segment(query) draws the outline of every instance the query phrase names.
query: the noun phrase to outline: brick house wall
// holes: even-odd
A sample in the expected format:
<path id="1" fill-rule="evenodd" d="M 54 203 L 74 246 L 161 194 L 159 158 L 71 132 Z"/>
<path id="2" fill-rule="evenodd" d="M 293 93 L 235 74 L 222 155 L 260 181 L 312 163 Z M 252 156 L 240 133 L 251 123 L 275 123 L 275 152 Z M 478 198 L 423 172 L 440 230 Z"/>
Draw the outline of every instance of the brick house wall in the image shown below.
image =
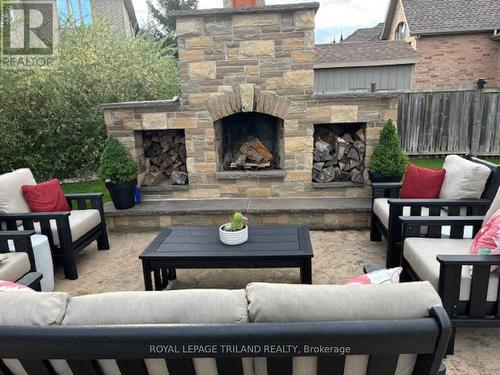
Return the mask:
<path id="1" fill-rule="evenodd" d="M 491 40 L 491 33 L 485 34 L 450 35 L 421 37 L 417 42 L 417 50 L 421 56 L 420 62 L 416 64 L 415 72 L 413 78 L 413 87 L 417 89 L 452 88 L 469 88 L 475 85 L 477 78 L 487 78 L 489 87 L 500 86 L 500 42 Z"/>
<path id="2" fill-rule="evenodd" d="M 115 28 L 117 30 L 124 33 L 127 36 L 134 36 L 134 29 L 131 23 L 130 18 L 124 4 L 124 0 L 92 0 L 92 10 L 94 18 L 99 18 L 101 17 L 107 19 Z"/>

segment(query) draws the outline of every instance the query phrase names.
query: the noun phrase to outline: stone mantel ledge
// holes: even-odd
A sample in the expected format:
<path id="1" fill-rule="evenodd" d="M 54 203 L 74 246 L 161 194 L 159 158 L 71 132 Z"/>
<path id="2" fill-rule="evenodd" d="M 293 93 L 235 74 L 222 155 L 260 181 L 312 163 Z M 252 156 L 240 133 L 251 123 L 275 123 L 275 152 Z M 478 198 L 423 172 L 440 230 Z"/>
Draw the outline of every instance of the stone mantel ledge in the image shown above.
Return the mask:
<path id="1" fill-rule="evenodd" d="M 181 104 L 179 99 L 173 99 L 171 100 L 166 100 L 144 101 L 127 102 L 109 103 L 102 104 L 98 107 L 103 110 L 111 110 L 130 109 L 134 109 L 155 108 L 160 107 L 164 108 L 167 107 L 173 110 L 177 109 Z"/>
<path id="2" fill-rule="evenodd" d="M 310 9 L 315 11 L 319 8 L 320 4 L 319 2 L 308 2 L 306 3 L 281 4 L 243 8 L 217 8 L 205 9 L 183 10 L 168 12 L 167 16 L 179 18 L 180 17 L 189 17 L 204 16 L 225 14 L 230 15 L 234 14 L 265 13 L 272 13 L 286 11 L 293 11 L 306 10 Z"/>

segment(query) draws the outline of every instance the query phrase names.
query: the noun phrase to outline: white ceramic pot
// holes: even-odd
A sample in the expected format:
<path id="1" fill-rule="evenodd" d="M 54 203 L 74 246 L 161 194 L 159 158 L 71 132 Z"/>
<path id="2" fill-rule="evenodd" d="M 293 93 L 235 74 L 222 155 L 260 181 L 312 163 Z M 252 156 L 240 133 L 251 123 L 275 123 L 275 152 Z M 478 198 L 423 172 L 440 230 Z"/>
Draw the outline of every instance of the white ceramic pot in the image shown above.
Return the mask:
<path id="1" fill-rule="evenodd" d="M 229 223 L 222 225 L 219 229 L 219 233 L 221 242 L 227 245 L 232 245 L 230 246 L 239 245 L 245 243 L 248 239 L 248 226 L 245 226 L 245 228 L 239 231 L 228 231 L 224 230 L 224 226 L 229 225 Z"/>

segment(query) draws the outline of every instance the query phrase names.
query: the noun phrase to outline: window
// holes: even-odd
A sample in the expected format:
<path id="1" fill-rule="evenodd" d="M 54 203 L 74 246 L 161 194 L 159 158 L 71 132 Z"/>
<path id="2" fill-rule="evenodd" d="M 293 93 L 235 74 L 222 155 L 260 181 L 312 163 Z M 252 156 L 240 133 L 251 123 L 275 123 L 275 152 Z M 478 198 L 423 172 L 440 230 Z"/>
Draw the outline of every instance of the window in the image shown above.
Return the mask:
<path id="1" fill-rule="evenodd" d="M 91 0 L 58 0 L 59 24 L 62 25 L 76 25 L 88 24 L 92 23 L 92 19 Z"/>
<path id="2" fill-rule="evenodd" d="M 395 32 L 395 40 L 405 40 L 406 36 L 406 26 L 404 22 L 402 22 L 398 24 L 398 25 Z"/>

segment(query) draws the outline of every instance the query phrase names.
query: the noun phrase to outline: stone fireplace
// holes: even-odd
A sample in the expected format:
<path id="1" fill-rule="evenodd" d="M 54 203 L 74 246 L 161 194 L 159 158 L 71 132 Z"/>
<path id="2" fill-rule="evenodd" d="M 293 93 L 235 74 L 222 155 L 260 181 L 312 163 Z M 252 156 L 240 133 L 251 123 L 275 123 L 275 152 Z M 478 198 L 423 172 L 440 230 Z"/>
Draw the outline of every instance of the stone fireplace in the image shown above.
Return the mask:
<path id="1" fill-rule="evenodd" d="M 149 184 L 151 161 L 155 158 L 153 172 L 161 171 L 160 183 L 145 191 L 146 199 L 168 198 L 283 197 L 359 197 L 370 196 L 365 169 L 378 138 L 379 129 L 388 118 L 396 119 L 397 97 L 343 95 L 321 96 L 314 94 L 314 32 L 317 3 L 286 4 L 263 6 L 259 0 L 256 7 L 236 8 L 227 0 L 224 8 L 178 11 L 171 14 L 176 17 L 181 99 L 149 102 L 118 103 L 103 105 L 108 134 L 117 136 L 140 165 L 140 180 Z M 349 144 L 347 154 L 337 155 L 336 163 L 315 158 L 316 143 L 330 131 Z M 163 142 L 168 147 L 163 156 L 151 155 L 144 143 L 144 134 L 160 136 L 169 135 Z M 183 185 L 171 183 L 173 171 L 183 173 L 187 183 Z M 176 134 L 184 134 L 184 143 L 175 143 Z M 329 152 L 332 157 L 340 141 L 336 141 Z M 166 154 L 175 159 L 171 166 Z M 324 168 L 326 177 L 317 178 Z M 173 152 L 169 141 L 174 140 Z"/>

